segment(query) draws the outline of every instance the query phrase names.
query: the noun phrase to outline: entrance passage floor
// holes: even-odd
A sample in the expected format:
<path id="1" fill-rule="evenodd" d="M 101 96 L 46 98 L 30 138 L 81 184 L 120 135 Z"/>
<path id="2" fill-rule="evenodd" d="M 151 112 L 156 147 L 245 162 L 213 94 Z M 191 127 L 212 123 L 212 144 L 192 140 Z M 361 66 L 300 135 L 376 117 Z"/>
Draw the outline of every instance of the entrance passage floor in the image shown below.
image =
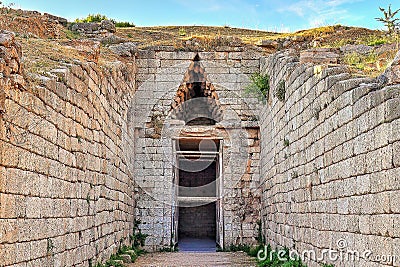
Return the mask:
<path id="1" fill-rule="evenodd" d="M 210 252 L 216 252 L 216 241 L 210 238 L 192 238 L 187 237 L 179 239 L 178 245 L 179 251 L 180 252 L 195 252 L 199 253 Z"/>
<path id="2" fill-rule="evenodd" d="M 135 262 L 128 267 L 170 267 L 174 266 L 179 267 L 187 266 L 194 267 L 219 267 L 223 266 L 238 267 L 257 267 L 256 259 L 252 258 L 243 252 L 232 252 L 226 253 L 222 252 L 206 253 L 197 253 L 179 252 L 174 253 L 152 253 L 141 256 Z"/>

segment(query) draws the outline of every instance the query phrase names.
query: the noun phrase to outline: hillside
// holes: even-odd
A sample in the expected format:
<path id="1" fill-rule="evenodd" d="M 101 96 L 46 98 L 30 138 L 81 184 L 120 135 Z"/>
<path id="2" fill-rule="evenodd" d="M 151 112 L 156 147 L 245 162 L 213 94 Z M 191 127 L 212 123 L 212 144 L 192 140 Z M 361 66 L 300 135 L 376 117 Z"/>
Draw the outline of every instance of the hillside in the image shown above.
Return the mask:
<path id="1" fill-rule="evenodd" d="M 339 62 L 349 65 L 353 72 L 358 75 L 377 76 L 393 58 L 397 50 L 396 40 L 385 32 L 375 30 L 337 25 L 304 30 L 293 33 L 277 33 L 257 30 L 233 28 L 228 26 L 222 27 L 198 26 L 165 26 L 149 27 L 117 28 L 115 33 L 106 36 L 90 37 L 71 31 L 71 24 L 64 19 L 48 14 L 43 14 L 33 11 L 14 10 L 9 8 L 1 8 L 0 13 L 0 29 L 12 31 L 17 33 L 17 38 L 23 48 L 27 69 L 34 72 L 44 72 L 54 67 L 61 62 L 69 63 L 75 60 L 83 61 L 88 60 L 103 63 L 114 60 L 118 56 L 109 49 L 110 45 L 127 42 L 133 42 L 138 48 L 143 49 L 154 46 L 173 46 L 175 50 L 192 51 L 212 51 L 220 47 L 257 46 L 263 49 L 265 54 L 270 54 L 281 50 L 290 49 L 300 51 L 312 48 L 327 47 L 340 49 L 341 58 Z"/>

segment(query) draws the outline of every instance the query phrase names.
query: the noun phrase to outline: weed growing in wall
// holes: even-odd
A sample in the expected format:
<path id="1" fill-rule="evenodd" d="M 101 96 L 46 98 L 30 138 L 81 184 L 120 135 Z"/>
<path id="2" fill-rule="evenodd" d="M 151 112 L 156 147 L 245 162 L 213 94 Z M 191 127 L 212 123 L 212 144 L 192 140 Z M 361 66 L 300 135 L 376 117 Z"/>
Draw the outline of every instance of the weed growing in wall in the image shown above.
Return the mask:
<path id="1" fill-rule="evenodd" d="M 284 147 L 289 147 L 290 143 L 290 142 L 286 137 L 284 140 Z"/>
<path id="2" fill-rule="evenodd" d="M 321 109 L 320 107 L 316 107 L 318 108 L 314 108 L 313 111 L 313 117 L 317 120 L 319 120 Z"/>
<path id="3" fill-rule="evenodd" d="M 134 247 L 140 247 L 145 245 L 145 241 L 148 236 L 147 234 L 143 234 L 140 229 L 139 226 L 141 223 L 141 221 L 137 220 L 134 221 L 134 226 L 133 233 L 130 237 L 130 240 Z"/>
<path id="4" fill-rule="evenodd" d="M 163 128 L 164 123 L 164 119 L 162 115 L 158 114 L 153 114 L 151 118 L 151 127 L 154 129 L 153 138 L 159 139 L 161 137 L 161 133 Z"/>
<path id="5" fill-rule="evenodd" d="M 47 240 L 47 255 L 50 256 L 54 256 L 54 246 L 53 242 L 50 238 L 48 239 Z"/>
<path id="6" fill-rule="evenodd" d="M 275 92 L 275 96 L 277 97 L 279 101 L 284 102 L 285 98 L 286 90 L 286 85 L 284 80 L 281 80 L 278 85 Z"/>
<path id="7" fill-rule="evenodd" d="M 268 100 L 268 98 L 270 87 L 270 79 L 268 75 L 267 74 L 255 73 L 250 78 L 251 83 L 245 88 L 245 93 L 251 95 L 255 95 L 258 99 L 264 103 Z"/>
<path id="8" fill-rule="evenodd" d="M 262 220 L 258 220 L 257 222 L 258 228 L 258 233 L 257 238 L 258 244 L 262 245 L 265 244 L 266 241 L 262 231 Z"/>
<path id="9" fill-rule="evenodd" d="M 65 34 L 67 39 L 71 40 L 78 39 L 80 38 L 80 34 L 77 32 L 72 31 L 67 29 L 65 29 L 64 32 Z"/>
<path id="10" fill-rule="evenodd" d="M 110 266 L 119 267 L 126 267 L 123 263 L 123 259 L 127 257 L 133 262 L 142 254 L 146 253 L 141 247 L 145 245 L 145 241 L 148 235 L 142 233 L 139 227 L 141 223 L 139 220 L 135 220 L 134 225 L 133 233 L 130 237 L 130 246 L 123 245 L 124 238 L 120 240 L 120 246 L 116 254 L 111 255 L 110 259 L 106 263 L 102 264 L 97 262 L 96 267 L 112 267 Z"/>
<path id="11" fill-rule="evenodd" d="M 267 248 L 263 253 L 267 256 L 266 259 L 259 261 L 259 262 L 258 266 L 263 267 L 281 266 L 284 267 L 307 267 L 307 266 L 303 264 L 301 259 L 300 258 L 294 259 L 290 256 L 290 252 L 288 248 L 285 248 L 279 251 L 272 250 L 271 246 L 269 245 L 265 248 Z"/>

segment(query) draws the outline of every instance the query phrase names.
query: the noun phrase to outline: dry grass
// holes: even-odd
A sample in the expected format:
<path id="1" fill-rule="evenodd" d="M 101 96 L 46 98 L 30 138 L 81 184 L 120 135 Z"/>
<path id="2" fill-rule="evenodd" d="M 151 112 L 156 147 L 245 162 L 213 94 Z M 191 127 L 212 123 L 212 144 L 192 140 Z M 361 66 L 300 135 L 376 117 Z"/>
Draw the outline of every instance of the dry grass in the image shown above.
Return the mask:
<path id="1" fill-rule="evenodd" d="M 44 74 L 52 69 L 56 68 L 64 63 L 71 63 L 77 60 L 80 61 L 85 61 L 84 57 L 79 54 L 78 51 L 71 47 L 60 44 L 60 40 L 53 40 L 30 38 L 17 38 L 18 42 L 21 44 L 23 52 L 24 64 L 25 70 L 32 73 Z"/>
<path id="2" fill-rule="evenodd" d="M 389 37 L 383 32 L 360 28 L 337 26 L 328 26 L 291 33 L 274 33 L 262 31 L 225 27 L 181 26 L 171 26 L 167 27 L 152 27 L 118 28 L 116 35 L 134 42 L 138 43 L 139 48 L 161 45 L 168 45 L 173 46 L 178 50 L 185 50 L 189 49 L 203 51 L 208 50 L 212 51 L 217 46 L 235 46 L 256 44 L 263 40 L 282 40 L 286 38 L 300 37 L 302 43 L 309 43 L 315 39 L 320 40 L 321 47 L 339 47 L 346 44 L 363 44 L 374 46 L 397 42 L 394 38 Z M 70 35 L 66 34 L 64 39 L 42 39 L 17 37 L 23 48 L 25 70 L 29 72 L 43 74 L 66 63 L 72 63 L 77 61 L 84 62 L 89 61 L 79 51 L 68 45 Z M 379 55 L 375 57 L 349 56 L 343 60 L 343 63 L 349 64 L 356 73 L 363 73 L 370 76 L 377 76 L 394 57 L 395 51 L 389 51 L 383 55 Z M 99 65 L 105 65 L 116 60 L 124 60 L 114 55 L 107 47 L 102 46 L 100 52 Z M 74 35 L 72 39 L 80 37 Z"/>
<path id="3" fill-rule="evenodd" d="M 281 35 L 276 33 L 254 30 L 233 28 L 229 27 L 219 27 L 197 26 L 160 26 L 156 27 L 147 27 L 125 28 L 121 28 L 117 29 L 117 36 L 128 39 L 131 41 L 139 43 L 141 47 L 161 45 L 176 45 L 177 43 L 195 38 L 204 39 L 214 39 L 219 36 L 227 36 L 240 38 L 244 43 L 251 44 L 255 44 L 261 40 Z"/>
<path id="4" fill-rule="evenodd" d="M 23 53 L 24 70 L 29 73 L 35 73 L 43 75 L 46 75 L 50 70 L 55 69 L 63 65 L 78 62 L 86 62 L 90 61 L 76 49 L 69 45 L 70 40 L 66 39 L 50 40 L 46 39 L 24 38 L 17 37 L 18 42 L 21 44 Z M 101 66 L 117 60 L 117 56 L 105 47 L 101 47 L 100 50 L 99 65 Z"/>
<path id="5" fill-rule="evenodd" d="M 397 52 L 396 50 L 389 50 L 384 53 L 380 54 L 373 52 L 366 54 L 362 54 L 355 52 L 349 53 L 345 55 L 344 54 L 343 63 L 349 66 L 352 73 L 358 76 L 376 77 L 380 75 L 388 66 L 394 58 Z"/>

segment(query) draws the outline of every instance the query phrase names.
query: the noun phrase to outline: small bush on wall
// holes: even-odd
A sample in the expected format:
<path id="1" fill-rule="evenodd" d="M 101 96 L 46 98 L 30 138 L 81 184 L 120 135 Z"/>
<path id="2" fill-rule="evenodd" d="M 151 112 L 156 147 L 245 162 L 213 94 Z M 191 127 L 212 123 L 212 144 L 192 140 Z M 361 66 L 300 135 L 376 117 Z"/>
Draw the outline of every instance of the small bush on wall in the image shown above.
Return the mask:
<path id="1" fill-rule="evenodd" d="M 245 89 L 246 94 L 248 94 L 255 95 L 258 99 L 264 103 L 268 100 L 268 98 L 270 87 L 270 79 L 268 75 L 259 73 L 254 73 L 250 78 L 251 82 Z"/>
<path id="2" fill-rule="evenodd" d="M 281 80 L 278 85 L 275 92 L 275 96 L 277 97 L 279 101 L 284 102 L 285 99 L 286 89 L 285 81 L 283 80 Z"/>

